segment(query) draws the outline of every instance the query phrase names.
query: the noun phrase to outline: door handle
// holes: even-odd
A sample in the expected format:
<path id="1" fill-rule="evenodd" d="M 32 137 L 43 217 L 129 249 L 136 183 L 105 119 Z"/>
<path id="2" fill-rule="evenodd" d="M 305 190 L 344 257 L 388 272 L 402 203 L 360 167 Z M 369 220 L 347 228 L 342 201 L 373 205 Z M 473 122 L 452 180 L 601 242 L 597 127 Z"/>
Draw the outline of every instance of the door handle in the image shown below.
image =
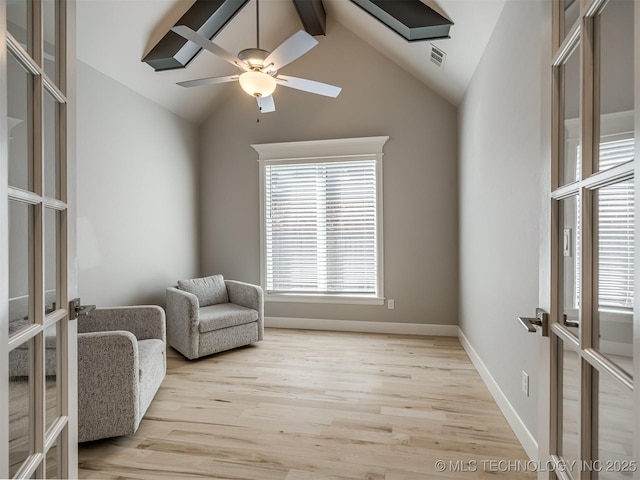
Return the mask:
<path id="1" fill-rule="evenodd" d="M 575 320 L 568 320 L 566 314 L 563 314 L 563 325 L 568 327 L 575 328 L 579 328 L 580 326 L 580 322 Z"/>
<path id="2" fill-rule="evenodd" d="M 69 304 L 69 320 L 74 320 L 81 316 L 85 316 L 89 314 L 96 309 L 96 305 L 81 305 L 80 297 L 75 299 L 71 300 Z"/>
<path id="3" fill-rule="evenodd" d="M 538 308 L 536 310 L 536 317 L 518 317 L 518 320 L 526 330 L 530 333 L 536 333 L 539 326 L 541 331 L 542 336 L 548 336 L 548 313 L 542 309 Z"/>
<path id="4" fill-rule="evenodd" d="M 524 317 L 517 317 L 520 322 L 528 332 L 533 333 L 537 332 L 536 325 L 540 325 L 540 321 L 536 318 Z"/>

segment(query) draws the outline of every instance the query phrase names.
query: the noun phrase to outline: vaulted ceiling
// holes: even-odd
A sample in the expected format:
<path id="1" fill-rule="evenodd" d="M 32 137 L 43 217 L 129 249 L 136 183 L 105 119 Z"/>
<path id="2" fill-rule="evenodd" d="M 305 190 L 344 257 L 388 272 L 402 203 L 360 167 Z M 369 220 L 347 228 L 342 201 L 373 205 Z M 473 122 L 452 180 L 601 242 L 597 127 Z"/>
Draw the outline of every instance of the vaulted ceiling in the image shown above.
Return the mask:
<path id="1" fill-rule="evenodd" d="M 78 0 L 78 40 L 77 53 L 80 60 L 188 120 L 198 124 L 205 120 L 224 97 L 224 88 L 204 87 L 187 89 L 177 86 L 175 82 L 198 78 L 234 74 L 234 68 L 224 61 L 206 52 L 202 52 L 184 69 L 156 72 L 141 60 L 193 4 L 193 0 Z M 330 35 L 332 22 L 338 22 L 453 104 L 459 103 L 469 83 L 504 5 L 505 0 L 439 0 L 437 4 L 432 0 L 421 0 L 454 22 L 450 32 L 451 38 L 427 41 L 408 42 L 349 0 L 323 0 Z M 260 46 L 271 51 L 288 37 L 303 27 L 292 0 L 263 0 L 260 4 Z M 213 40 L 232 54 L 256 45 L 255 0 L 251 0 L 222 30 Z M 432 43 L 447 54 L 443 69 L 439 68 L 429 60 Z M 317 37 L 321 46 L 323 37 Z M 357 58 L 353 66 L 357 69 Z"/>

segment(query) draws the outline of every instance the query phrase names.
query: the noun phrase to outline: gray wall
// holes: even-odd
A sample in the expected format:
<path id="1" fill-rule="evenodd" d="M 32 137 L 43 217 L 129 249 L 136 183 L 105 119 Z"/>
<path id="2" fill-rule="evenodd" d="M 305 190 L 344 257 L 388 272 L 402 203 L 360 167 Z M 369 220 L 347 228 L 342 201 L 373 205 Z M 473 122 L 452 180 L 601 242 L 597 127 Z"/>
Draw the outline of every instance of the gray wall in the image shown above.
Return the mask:
<path id="1" fill-rule="evenodd" d="M 533 436 L 537 433 L 538 337 L 527 333 L 517 322 L 517 316 L 534 316 L 538 297 L 540 201 L 539 196 L 544 158 L 541 149 L 541 125 L 547 125 L 541 118 L 541 82 L 551 80 L 541 74 L 543 13 L 539 1 L 524 0 L 516 2 L 507 2 L 491 39 L 462 102 L 459 115 L 460 181 L 460 327 Z M 530 374 L 530 397 L 526 397 L 521 390 L 521 370 Z"/>
<path id="2" fill-rule="evenodd" d="M 78 61 L 77 98 L 78 253 L 79 292 L 84 302 L 104 306 L 151 303 L 164 305 L 165 288 L 180 278 L 196 275 L 198 268 L 198 131 L 196 127 L 85 64 Z"/>
<path id="3" fill-rule="evenodd" d="M 340 25 L 330 22 L 328 36 L 319 38 L 320 45 L 284 69 L 283 73 L 335 84 L 344 87 L 341 95 L 334 100 L 281 87 L 274 94 L 277 112 L 259 116 L 256 103 L 235 85 L 212 87 L 225 89 L 229 99 L 201 127 L 201 232 L 202 274 L 223 273 L 225 277 L 258 283 L 260 270 L 258 157 L 250 144 L 382 135 L 389 135 L 384 158 L 384 245 L 385 295 L 396 300 L 396 309 L 392 311 L 383 306 L 318 305 L 302 304 L 266 304 L 266 315 L 280 317 L 380 321 L 434 324 L 456 324 L 458 316 L 457 149 L 457 109 Z"/>

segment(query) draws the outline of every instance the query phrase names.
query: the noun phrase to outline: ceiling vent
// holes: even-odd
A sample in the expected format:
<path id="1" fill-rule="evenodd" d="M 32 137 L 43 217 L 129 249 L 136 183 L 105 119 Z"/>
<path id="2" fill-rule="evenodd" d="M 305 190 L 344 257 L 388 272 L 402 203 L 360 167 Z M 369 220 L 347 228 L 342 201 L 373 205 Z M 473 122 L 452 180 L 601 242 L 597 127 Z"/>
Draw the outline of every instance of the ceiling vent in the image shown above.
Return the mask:
<path id="1" fill-rule="evenodd" d="M 443 69 L 446 57 L 446 53 L 431 43 L 430 58 L 431 62 L 435 64 L 439 68 Z"/>

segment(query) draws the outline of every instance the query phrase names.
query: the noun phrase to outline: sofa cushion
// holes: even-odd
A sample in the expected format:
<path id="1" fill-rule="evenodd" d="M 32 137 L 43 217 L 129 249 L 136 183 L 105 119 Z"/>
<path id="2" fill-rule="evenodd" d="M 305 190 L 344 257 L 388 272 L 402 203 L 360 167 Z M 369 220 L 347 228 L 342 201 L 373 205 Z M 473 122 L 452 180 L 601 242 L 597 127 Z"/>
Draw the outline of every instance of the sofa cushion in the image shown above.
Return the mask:
<path id="1" fill-rule="evenodd" d="M 153 374 L 158 365 L 164 365 L 164 361 L 165 343 L 161 340 L 155 339 L 138 340 L 139 380 L 141 383 L 150 380 L 146 377 Z M 154 374 L 157 375 L 158 371 Z"/>
<path id="2" fill-rule="evenodd" d="M 193 294 L 198 298 L 199 306 L 203 307 L 229 302 L 226 286 L 222 275 L 214 275 L 208 277 L 185 280 L 178 281 L 178 287 L 182 290 Z"/>
<path id="3" fill-rule="evenodd" d="M 199 332 L 204 333 L 225 328 L 254 322 L 258 320 L 258 311 L 230 303 L 224 303 L 201 308 L 199 311 Z"/>

